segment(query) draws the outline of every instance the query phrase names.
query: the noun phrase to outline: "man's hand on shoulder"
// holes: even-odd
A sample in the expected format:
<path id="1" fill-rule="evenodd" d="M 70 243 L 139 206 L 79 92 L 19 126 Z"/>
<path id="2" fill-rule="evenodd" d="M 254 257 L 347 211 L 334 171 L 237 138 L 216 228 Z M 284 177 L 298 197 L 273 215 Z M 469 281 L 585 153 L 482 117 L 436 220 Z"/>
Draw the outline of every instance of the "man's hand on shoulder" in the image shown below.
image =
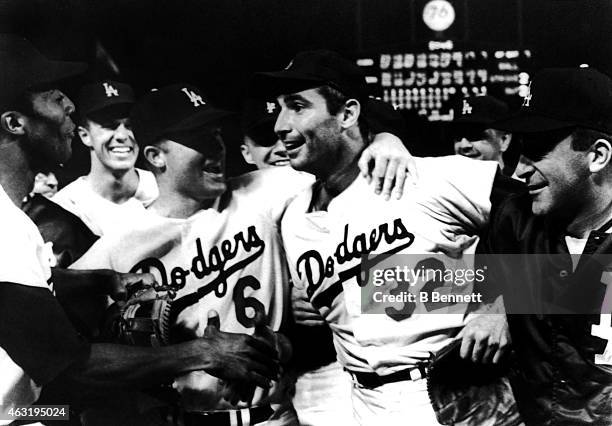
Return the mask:
<path id="1" fill-rule="evenodd" d="M 358 164 L 362 174 L 370 182 L 374 181 L 375 191 L 378 194 L 382 194 L 388 200 L 392 194 L 394 198 L 399 199 L 402 197 L 405 183 L 408 176 L 412 182 L 416 182 L 418 178 L 415 160 L 398 137 L 390 133 L 380 133 L 375 135 L 374 139 L 362 154 Z"/>

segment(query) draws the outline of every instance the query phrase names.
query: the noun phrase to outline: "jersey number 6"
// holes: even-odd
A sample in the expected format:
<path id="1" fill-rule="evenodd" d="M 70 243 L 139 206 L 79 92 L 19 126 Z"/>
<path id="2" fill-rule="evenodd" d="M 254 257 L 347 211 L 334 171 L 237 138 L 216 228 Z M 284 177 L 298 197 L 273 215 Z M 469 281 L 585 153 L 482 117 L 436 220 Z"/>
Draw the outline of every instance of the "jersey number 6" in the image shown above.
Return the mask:
<path id="1" fill-rule="evenodd" d="M 247 287 L 256 290 L 262 288 L 259 282 L 254 276 L 244 276 L 237 281 L 233 291 L 233 299 L 235 303 L 236 317 L 240 324 L 246 328 L 251 328 L 255 326 L 254 321 L 255 315 L 258 311 L 265 315 L 265 308 L 263 304 L 254 297 L 245 297 L 244 291 Z M 252 316 L 247 315 L 247 308 L 251 308 L 253 311 Z"/>

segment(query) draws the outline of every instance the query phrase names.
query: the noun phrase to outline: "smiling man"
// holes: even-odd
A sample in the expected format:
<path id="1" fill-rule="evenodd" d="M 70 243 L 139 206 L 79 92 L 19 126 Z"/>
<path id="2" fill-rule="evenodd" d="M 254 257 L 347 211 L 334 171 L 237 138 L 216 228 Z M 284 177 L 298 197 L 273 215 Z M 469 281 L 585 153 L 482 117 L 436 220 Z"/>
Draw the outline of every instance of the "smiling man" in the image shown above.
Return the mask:
<path id="1" fill-rule="evenodd" d="M 279 140 L 274 132 L 274 122 L 280 108 L 276 99 L 268 99 L 248 98 L 243 102 L 242 115 L 242 126 L 244 134 L 243 142 L 241 145 L 241 152 L 246 162 L 254 166 L 258 169 L 280 166 L 289 166 L 289 160 L 283 143 Z"/>
<path id="2" fill-rule="evenodd" d="M 493 217 L 484 251 L 506 255 L 494 260 L 495 270 L 489 270 L 492 282 L 502 285 L 507 312 L 525 315 L 509 315 L 508 321 L 518 366 L 512 384 L 521 414 L 527 425 L 608 425 L 612 423 L 612 374 L 610 305 L 603 301 L 610 295 L 609 256 L 595 262 L 590 255 L 612 255 L 612 79 L 592 68 L 561 68 L 544 70 L 535 76 L 519 115 L 498 125 L 519 136 L 522 141 L 522 154 L 516 173 L 527 185 L 526 193 L 510 196 Z"/>
<path id="3" fill-rule="evenodd" d="M 128 84 L 107 80 L 87 85 L 82 88 L 78 97 L 79 124 L 78 133 L 82 142 L 90 151 L 91 166 L 89 174 L 79 178 L 58 192 L 52 200 L 79 217 L 96 235 L 100 236 L 140 216 L 148 205 L 157 197 L 158 191 L 154 177 L 151 173 L 134 167 L 139 150 L 130 125 L 129 112 L 134 102 L 133 89 Z"/>

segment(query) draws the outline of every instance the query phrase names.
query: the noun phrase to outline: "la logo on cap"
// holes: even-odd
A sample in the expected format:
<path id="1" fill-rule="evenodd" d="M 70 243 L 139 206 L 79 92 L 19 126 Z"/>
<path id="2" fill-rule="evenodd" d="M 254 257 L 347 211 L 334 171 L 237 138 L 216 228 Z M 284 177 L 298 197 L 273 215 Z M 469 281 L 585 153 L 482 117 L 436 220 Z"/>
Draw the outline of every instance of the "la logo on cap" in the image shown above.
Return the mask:
<path id="1" fill-rule="evenodd" d="M 276 104 L 273 102 L 266 102 L 266 109 L 268 114 L 273 114 L 276 109 Z"/>
<path id="2" fill-rule="evenodd" d="M 110 84 L 106 82 L 104 82 L 103 85 L 105 92 L 106 96 L 110 98 L 110 97 L 117 96 L 118 98 L 119 94 L 118 91 L 115 87 Z"/>
<path id="3" fill-rule="evenodd" d="M 202 98 L 202 97 L 197 94 L 194 92 L 186 88 L 182 88 L 181 91 L 186 94 L 190 101 L 193 103 L 194 107 L 197 107 L 205 105 L 205 103 Z"/>
<path id="4" fill-rule="evenodd" d="M 462 115 L 468 115 L 472 113 L 472 107 L 465 99 L 463 100 Z"/>
<path id="5" fill-rule="evenodd" d="M 523 101 L 522 107 L 528 107 L 530 106 L 530 102 L 532 98 L 531 85 L 531 81 L 528 86 L 528 92 Z"/>

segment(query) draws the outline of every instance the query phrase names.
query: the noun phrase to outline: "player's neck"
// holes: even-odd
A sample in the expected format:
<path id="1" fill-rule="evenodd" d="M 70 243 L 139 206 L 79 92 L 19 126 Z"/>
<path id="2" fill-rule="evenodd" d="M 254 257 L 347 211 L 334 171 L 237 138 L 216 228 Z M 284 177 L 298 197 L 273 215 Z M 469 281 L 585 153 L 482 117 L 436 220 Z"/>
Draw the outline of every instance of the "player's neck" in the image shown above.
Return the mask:
<path id="1" fill-rule="evenodd" d="M 599 228 L 605 224 L 612 216 L 612 200 L 608 197 L 594 197 L 593 202 L 579 213 L 569 224 L 566 229 L 568 235 L 577 238 L 587 238 L 590 232 Z"/>
<path id="2" fill-rule="evenodd" d="M 319 178 L 314 188 L 312 201 L 311 202 L 311 210 L 326 210 L 330 202 L 347 188 L 357 177 L 359 173 L 359 169 L 356 164 L 357 158 L 355 161 L 340 169 L 336 170 L 323 178 Z"/>
<path id="3" fill-rule="evenodd" d="M 17 207 L 21 208 L 22 203 L 24 198 L 29 194 L 33 187 L 35 173 L 33 171 L 27 156 L 17 140 L 4 140 L 0 142 L 0 184 L 9 197 Z"/>
<path id="4" fill-rule="evenodd" d="M 93 190 L 102 197 L 114 203 L 120 204 L 128 200 L 134 196 L 137 190 L 139 182 L 139 178 L 138 174 L 134 168 L 124 170 L 112 171 L 107 168 L 98 162 L 92 160 L 92 165 L 89 173 L 87 179 Z"/>

